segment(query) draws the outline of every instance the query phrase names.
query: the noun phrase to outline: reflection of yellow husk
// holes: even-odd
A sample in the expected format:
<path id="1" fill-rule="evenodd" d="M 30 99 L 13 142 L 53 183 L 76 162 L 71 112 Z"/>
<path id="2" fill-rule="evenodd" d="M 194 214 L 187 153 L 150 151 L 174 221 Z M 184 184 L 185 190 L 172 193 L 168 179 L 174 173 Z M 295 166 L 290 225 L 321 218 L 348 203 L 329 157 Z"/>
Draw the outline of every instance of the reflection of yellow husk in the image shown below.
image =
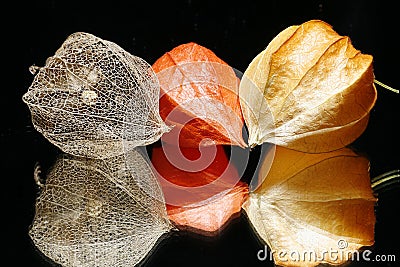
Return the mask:
<path id="1" fill-rule="evenodd" d="M 311 154 L 299 152 L 281 147 L 277 147 L 274 160 L 268 173 L 263 172 L 261 167 L 260 176 L 266 176 L 264 181 L 258 189 L 250 193 L 248 200 L 244 203 L 243 207 L 251 224 L 258 235 L 273 251 L 277 252 L 274 257 L 275 263 L 284 266 L 314 266 L 320 263 L 341 264 L 345 262 L 350 258 L 329 258 L 329 254 L 323 257 L 325 251 L 339 250 L 350 255 L 365 246 L 369 246 L 374 243 L 375 207 L 376 199 L 373 194 L 369 176 L 369 161 L 347 148 L 340 149 L 329 153 Z M 297 260 L 279 258 L 277 253 L 286 252 L 294 251 L 302 256 L 306 253 L 314 253 L 319 256 L 317 261 Z M 338 247 L 339 240 L 346 244 L 346 247 Z"/>

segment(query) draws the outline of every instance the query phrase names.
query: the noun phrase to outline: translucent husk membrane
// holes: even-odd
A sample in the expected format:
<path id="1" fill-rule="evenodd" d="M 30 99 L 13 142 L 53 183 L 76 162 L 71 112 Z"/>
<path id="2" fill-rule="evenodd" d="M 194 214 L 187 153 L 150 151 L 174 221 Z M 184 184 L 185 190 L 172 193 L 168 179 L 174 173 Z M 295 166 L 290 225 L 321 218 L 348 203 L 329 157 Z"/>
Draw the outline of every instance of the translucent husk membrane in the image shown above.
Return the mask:
<path id="1" fill-rule="evenodd" d="M 52 143 L 57 146 L 64 152 L 78 156 L 98 158 L 107 158 L 123 153 L 123 146 L 132 147 L 148 145 L 158 140 L 163 133 L 169 130 L 159 115 L 159 83 L 150 65 L 142 59 L 132 55 L 114 43 L 106 41 L 88 33 L 78 32 L 69 36 L 53 56 L 48 58 L 44 67 L 34 67 L 30 69 L 38 72 L 22 100 L 29 106 L 34 127 Z"/>
<path id="2" fill-rule="evenodd" d="M 64 154 L 57 160 L 47 176 L 43 190 L 37 200 L 35 217 L 30 229 L 29 234 L 35 245 L 43 254 L 63 266 L 134 266 L 148 255 L 162 235 L 173 229 L 168 219 L 164 202 L 157 200 L 163 199 L 161 190 L 150 166 L 137 149 L 127 152 L 130 159 L 129 168 L 123 156 L 119 156 L 105 160 L 82 158 Z M 158 195 L 157 199 L 147 193 L 136 182 L 137 178 L 153 182 L 152 195 Z M 129 169 L 134 167 L 134 173 Z"/>

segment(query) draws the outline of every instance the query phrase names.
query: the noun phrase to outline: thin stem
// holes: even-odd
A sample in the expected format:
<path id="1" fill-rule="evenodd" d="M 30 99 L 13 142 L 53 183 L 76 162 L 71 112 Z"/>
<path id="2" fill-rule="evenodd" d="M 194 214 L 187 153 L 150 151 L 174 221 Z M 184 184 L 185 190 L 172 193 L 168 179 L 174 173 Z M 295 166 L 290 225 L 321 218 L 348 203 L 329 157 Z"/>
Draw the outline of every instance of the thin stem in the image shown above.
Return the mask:
<path id="1" fill-rule="evenodd" d="M 372 182 L 371 185 L 372 189 L 376 190 L 381 184 L 383 188 L 384 187 L 385 187 L 393 182 L 396 182 L 395 178 L 400 178 L 400 170 L 392 170 L 394 171 L 390 171 L 378 176 L 374 177 L 371 181 Z"/>
<path id="2" fill-rule="evenodd" d="M 379 85 L 384 88 L 396 93 L 399 94 L 399 90 L 397 89 L 395 89 L 378 81 L 379 80 L 374 79 L 374 83 L 378 84 Z"/>

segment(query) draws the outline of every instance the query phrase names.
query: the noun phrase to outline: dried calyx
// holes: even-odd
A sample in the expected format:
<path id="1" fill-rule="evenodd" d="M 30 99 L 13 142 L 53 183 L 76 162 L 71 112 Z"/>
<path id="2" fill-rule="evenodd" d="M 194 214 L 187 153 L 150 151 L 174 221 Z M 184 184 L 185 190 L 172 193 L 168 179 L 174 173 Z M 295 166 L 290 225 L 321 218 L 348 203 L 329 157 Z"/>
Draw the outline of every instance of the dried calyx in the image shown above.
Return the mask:
<path id="1" fill-rule="evenodd" d="M 69 36 L 52 57 L 48 58 L 44 67 L 30 67 L 36 75 L 27 93 L 23 95 L 23 100 L 30 108 L 34 127 L 52 143 L 57 146 L 64 152 L 78 156 L 82 156 L 94 158 L 107 158 L 123 153 L 124 146 L 132 147 L 148 145 L 158 140 L 163 133 L 169 130 L 159 115 L 158 105 L 159 93 L 159 86 L 158 81 L 150 65 L 140 58 L 130 54 L 114 43 L 106 41 L 88 33 L 78 32 Z"/>

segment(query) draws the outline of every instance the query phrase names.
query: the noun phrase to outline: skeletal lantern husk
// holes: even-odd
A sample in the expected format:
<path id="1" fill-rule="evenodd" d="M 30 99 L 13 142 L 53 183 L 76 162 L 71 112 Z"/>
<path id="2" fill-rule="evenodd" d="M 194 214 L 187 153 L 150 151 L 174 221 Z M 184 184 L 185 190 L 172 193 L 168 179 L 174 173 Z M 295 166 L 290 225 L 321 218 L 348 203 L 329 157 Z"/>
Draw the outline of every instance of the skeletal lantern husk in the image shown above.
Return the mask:
<path id="1" fill-rule="evenodd" d="M 345 148 L 326 153 L 304 153 L 277 146 L 274 160 L 270 168 L 263 168 L 270 164 L 267 156 L 263 161 L 259 173 L 261 184 L 255 191 L 249 193 L 249 197 L 243 205 L 244 210 L 256 233 L 270 248 L 275 264 L 282 266 L 297 266 L 302 267 L 315 266 L 321 263 L 327 263 L 337 265 L 345 263 L 356 257 L 362 247 L 374 245 L 375 208 L 376 200 L 372 190 L 369 175 L 369 161 L 365 157 L 358 155 L 349 149 Z"/>
<path id="2" fill-rule="evenodd" d="M 374 86 L 373 57 L 362 53 L 353 47 L 349 38 L 336 33 L 329 24 L 318 20 L 311 20 L 300 25 L 288 27 L 277 35 L 262 52 L 257 55 L 248 66 L 242 78 L 239 89 L 240 101 L 245 121 L 249 131 L 249 146 L 253 147 L 266 142 L 305 152 L 317 153 L 335 150 L 348 145 L 361 135 L 368 123 L 369 113 L 376 101 L 377 93 Z"/>
<path id="3" fill-rule="evenodd" d="M 124 156 L 119 156 L 105 160 L 81 158 L 65 154 L 58 159 L 48 174 L 43 190 L 37 200 L 35 216 L 29 234 L 35 245 L 43 254 L 55 262 L 64 266 L 105 266 L 134 266 L 143 260 L 165 235 L 173 228 L 168 219 L 161 190 L 149 164 L 138 150 L 134 149 L 127 153 L 131 163 L 127 164 Z M 148 181 L 154 185 L 150 188 L 143 188 L 136 183 L 138 179 Z"/>
<path id="4" fill-rule="evenodd" d="M 70 35 L 52 57 L 48 58 L 44 67 L 31 69 L 38 71 L 27 93 L 23 95 L 23 100 L 28 106 L 31 112 L 34 127 L 47 138 L 50 142 L 59 147 L 62 151 L 73 155 L 97 158 L 105 158 L 123 154 L 125 146 L 129 148 L 151 144 L 159 139 L 163 133 L 169 130 L 160 117 L 158 108 L 159 98 L 159 84 L 157 78 L 150 65 L 141 58 L 131 55 L 116 44 L 87 33 L 78 32 Z"/>

